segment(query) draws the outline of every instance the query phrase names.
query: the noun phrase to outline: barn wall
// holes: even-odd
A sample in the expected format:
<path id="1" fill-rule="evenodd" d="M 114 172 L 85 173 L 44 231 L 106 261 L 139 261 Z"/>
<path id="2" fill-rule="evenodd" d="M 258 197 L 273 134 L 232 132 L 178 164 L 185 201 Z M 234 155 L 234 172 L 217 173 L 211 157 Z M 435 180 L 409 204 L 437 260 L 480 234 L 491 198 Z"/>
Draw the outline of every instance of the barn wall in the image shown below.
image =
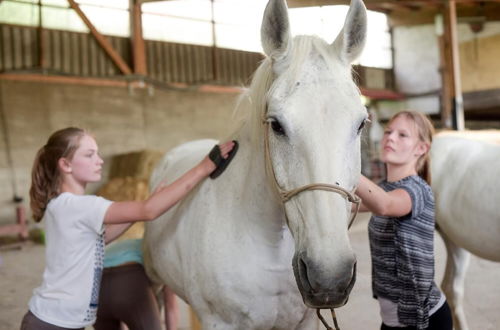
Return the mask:
<path id="1" fill-rule="evenodd" d="M 413 95 L 406 100 L 404 106 L 410 108 L 432 114 L 438 114 L 440 107 L 439 93 L 442 84 L 439 69 L 439 46 L 434 24 L 403 27 L 394 28 L 393 40 L 394 54 L 394 69 L 396 89 L 400 92 Z M 500 69 L 497 64 L 500 51 L 500 23 L 494 22 L 487 22 L 482 31 L 476 34 L 471 31 L 469 25 L 462 23 L 458 25 L 459 52 L 462 84 L 462 92 L 467 92 L 500 88 Z"/>
<path id="2" fill-rule="evenodd" d="M 435 32 L 434 25 L 418 25 L 420 26 L 398 27 L 394 29 L 394 66 L 396 89 L 402 93 L 414 95 L 405 101 L 405 107 L 431 114 L 438 114 L 440 109 L 439 97 L 436 92 L 441 88 L 441 79 L 439 71 L 439 54 L 438 41 Z"/>
<path id="3" fill-rule="evenodd" d="M 144 149 L 167 150 L 180 143 L 199 138 L 216 138 L 227 133 L 227 121 L 231 116 L 238 94 L 235 92 L 215 93 L 179 90 L 143 89 L 120 87 L 103 87 L 69 84 L 0 80 L 0 106 L 3 110 L 10 142 L 18 189 L 27 207 L 31 165 L 36 152 L 46 141 L 52 131 L 71 125 L 87 128 L 93 133 L 99 144 L 101 153 L 105 161 L 104 174 L 109 168 L 110 158 L 114 155 Z M 12 222 L 14 218 L 14 206 L 11 202 L 13 191 L 11 182 L 12 172 L 8 167 L 4 139 L 0 140 L 0 223 Z M 95 191 L 98 186 L 93 186 L 88 190 Z"/>
<path id="4" fill-rule="evenodd" d="M 469 92 L 491 89 L 496 89 L 500 87 L 500 67 L 498 64 L 498 60 L 500 53 L 500 34 L 480 39 L 475 39 L 465 42 L 460 45 L 461 64 L 460 68 L 462 77 L 467 77 L 462 83 L 462 91 Z"/>
<path id="5" fill-rule="evenodd" d="M 40 53 L 43 53 L 43 71 L 54 74 L 94 77 L 106 77 L 123 78 L 120 71 L 90 33 L 84 33 L 47 29 L 43 30 L 41 39 L 40 32 L 36 27 L 31 27 L 6 24 L 0 24 L 0 72 L 26 71 L 41 70 Z M 148 78 L 163 84 L 172 82 L 192 84 L 213 83 L 228 85 L 243 85 L 248 82 L 248 78 L 257 67 L 259 62 L 263 59 L 263 55 L 259 53 L 195 45 L 159 41 L 145 40 L 146 59 Z M 115 36 L 105 36 L 115 50 L 129 67 L 133 67 L 131 43 L 129 39 Z"/>

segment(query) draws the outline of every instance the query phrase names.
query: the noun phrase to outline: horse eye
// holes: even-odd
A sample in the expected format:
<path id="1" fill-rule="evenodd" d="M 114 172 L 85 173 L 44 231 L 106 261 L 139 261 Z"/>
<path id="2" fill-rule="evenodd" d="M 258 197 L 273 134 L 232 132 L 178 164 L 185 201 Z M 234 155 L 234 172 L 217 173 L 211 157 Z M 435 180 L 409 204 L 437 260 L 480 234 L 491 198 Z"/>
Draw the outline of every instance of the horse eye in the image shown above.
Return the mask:
<path id="1" fill-rule="evenodd" d="M 284 136 L 285 135 L 285 131 L 284 129 L 279 122 L 280 121 L 274 120 L 271 122 L 271 126 L 276 135 L 280 136 Z"/>
<path id="2" fill-rule="evenodd" d="M 362 121 L 358 129 L 358 134 L 360 134 L 362 130 L 365 126 L 367 120 L 366 119 Z"/>

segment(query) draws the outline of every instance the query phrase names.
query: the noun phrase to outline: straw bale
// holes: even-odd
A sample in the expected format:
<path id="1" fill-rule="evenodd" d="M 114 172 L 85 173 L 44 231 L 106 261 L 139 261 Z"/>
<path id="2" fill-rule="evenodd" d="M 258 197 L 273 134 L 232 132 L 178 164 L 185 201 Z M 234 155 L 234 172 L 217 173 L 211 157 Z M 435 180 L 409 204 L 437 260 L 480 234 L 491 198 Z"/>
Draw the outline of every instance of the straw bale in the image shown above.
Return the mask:
<path id="1" fill-rule="evenodd" d="M 163 152 L 152 150 L 142 150 L 140 151 L 117 155 L 112 157 L 109 176 L 111 179 L 116 178 L 131 177 L 149 180 L 151 173 L 158 162 L 163 156 Z"/>
<path id="2" fill-rule="evenodd" d="M 112 179 L 100 188 L 96 194 L 112 201 L 145 200 L 149 195 L 148 187 L 148 183 L 146 179 L 141 179 L 133 177 L 117 177 Z"/>
<path id="3" fill-rule="evenodd" d="M 147 179 L 141 179 L 130 177 L 125 177 L 123 178 L 116 178 L 112 179 L 102 187 L 96 194 L 110 200 L 114 201 L 145 200 L 149 195 Z M 123 234 L 119 238 L 118 240 L 122 240 L 130 238 L 142 238 L 144 231 L 144 222 L 137 222 L 132 226 Z"/>

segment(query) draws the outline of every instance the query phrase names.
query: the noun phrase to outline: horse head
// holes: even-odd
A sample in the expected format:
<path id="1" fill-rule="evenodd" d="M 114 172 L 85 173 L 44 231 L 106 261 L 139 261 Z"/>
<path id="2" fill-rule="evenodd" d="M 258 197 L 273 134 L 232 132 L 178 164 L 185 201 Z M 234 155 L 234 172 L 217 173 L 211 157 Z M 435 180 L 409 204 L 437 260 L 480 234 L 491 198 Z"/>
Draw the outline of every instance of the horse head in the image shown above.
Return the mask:
<path id="1" fill-rule="evenodd" d="M 268 57 L 263 64 L 270 72 L 267 92 L 263 98 L 261 118 L 268 150 L 268 164 L 271 169 L 274 184 L 282 190 L 287 191 L 313 183 L 325 183 L 342 188 L 346 191 L 353 191 L 359 179 L 360 171 L 360 133 L 367 118 L 367 112 L 361 102 L 359 91 L 351 78 L 351 63 L 360 53 L 364 45 L 366 30 L 366 10 L 361 0 L 352 0 L 343 28 L 333 43 L 329 44 L 317 37 L 307 36 L 291 37 L 286 2 L 282 0 L 270 0 L 265 10 L 261 31 L 263 49 Z M 321 190 L 308 190 L 292 197 L 284 205 L 287 222 L 295 243 L 295 254 L 293 260 L 294 275 L 303 300 L 309 307 L 320 308 L 338 307 L 346 303 L 355 280 L 356 258 L 351 248 L 347 232 L 350 215 L 351 204 L 343 195 Z"/>

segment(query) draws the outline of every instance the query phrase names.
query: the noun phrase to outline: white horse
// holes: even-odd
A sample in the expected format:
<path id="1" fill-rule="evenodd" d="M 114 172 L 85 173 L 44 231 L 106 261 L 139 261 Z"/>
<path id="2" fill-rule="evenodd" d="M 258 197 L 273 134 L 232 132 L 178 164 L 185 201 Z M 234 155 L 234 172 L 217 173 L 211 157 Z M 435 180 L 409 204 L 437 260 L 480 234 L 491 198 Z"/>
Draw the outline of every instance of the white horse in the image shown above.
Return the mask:
<path id="1" fill-rule="evenodd" d="M 285 0 L 270 0 L 265 10 L 261 31 L 263 48 L 268 57 L 260 65 L 249 89 L 242 99 L 239 110 L 244 112 L 244 120 L 229 138 L 240 141 L 239 151 L 225 172 L 215 180 L 205 180 L 184 200 L 160 218 L 146 225 L 144 244 L 145 265 L 149 276 L 155 281 L 167 284 L 178 295 L 191 305 L 205 329 L 315 329 L 318 323 L 313 310 L 305 305 L 316 308 L 337 307 L 345 304 L 355 280 L 356 258 L 351 248 L 347 233 L 351 204 L 346 198 L 358 182 L 360 171 L 360 132 L 368 115 L 360 100 L 360 94 L 351 77 L 351 62 L 361 53 L 366 33 L 366 10 L 361 0 L 353 0 L 343 28 L 332 45 L 316 37 L 307 36 L 291 37 Z M 169 152 L 152 175 L 152 189 L 164 178 L 173 180 L 202 159 L 217 141 L 204 140 L 185 144 Z M 317 182 L 330 185 L 317 185 L 295 196 L 286 195 L 291 200 L 284 204 L 276 190 L 290 190 Z M 322 189 L 340 192 L 336 194 Z"/>
<path id="2" fill-rule="evenodd" d="M 465 273 L 469 264 L 470 252 L 482 258 L 500 262 L 500 214 L 497 207 L 500 202 L 500 145 L 479 140 L 495 140 L 500 142 L 500 133 L 486 135 L 481 132 L 469 132 L 463 132 L 439 134 L 435 138 L 431 147 L 432 185 L 436 200 L 436 220 L 440 234 L 443 238 L 448 253 L 445 275 L 441 286 L 448 300 L 453 313 L 455 328 L 461 330 L 467 330 L 468 328 L 463 307 Z"/>

